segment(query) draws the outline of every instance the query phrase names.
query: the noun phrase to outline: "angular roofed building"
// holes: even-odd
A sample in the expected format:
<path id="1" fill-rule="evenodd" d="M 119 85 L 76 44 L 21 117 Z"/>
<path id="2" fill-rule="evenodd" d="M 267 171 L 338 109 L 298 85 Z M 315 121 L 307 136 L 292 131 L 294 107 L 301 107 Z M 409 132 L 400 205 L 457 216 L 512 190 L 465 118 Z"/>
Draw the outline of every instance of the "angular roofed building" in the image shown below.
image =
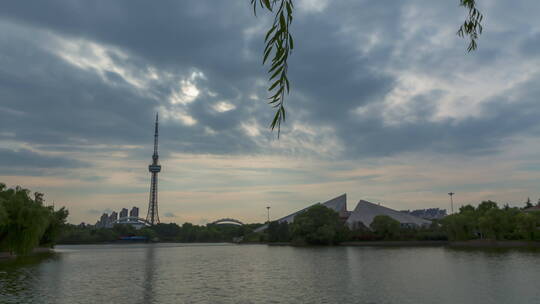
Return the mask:
<path id="1" fill-rule="evenodd" d="M 347 209 L 347 199 L 346 194 L 342 194 L 342 195 L 321 204 L 337 212 L 342 219 L 345 220 L 349 217 L 349 213 L 350 213 Z"/>
<path id="2" fill-rule="evenodd" d="M 374 218 L 379 215 L 386 215 L 398 221 L 403 226 L 423 226 L 430 225 L 431 221 L 424 219 L 402 212 L 378 205 L 361 199 L 353 211 L 347 211 L 347 198 L 346 193 L 325 202 L 313 204 L 305 208 L 284 217 L 274 220 L 280 223 L 285 222 L 291 224 L 296 216 L 297 215 L 316 205 L 321 204 L 337 212 L 344 223 L 353 229 L 363 226 L 369 228 Z M 267 229 L 268 225 L 266 224 L 254 230 L 254 232 L 261 232 Z"/>
<path id="3" fill-rule="evenodd" d="M 375 217 L 379 215 L 386 215 L 398 221 L 403 226 L 423 226 L 430 225 L 431 221 L 427 220 L 408 214 L 382 206 L 364 200 L 360 200 L 356 207 L 350 214 L 346 222 L 350 229 L 355 229 L 361 227 L 362 225 L 369 228 Z"/>
<path id="4" fill-rule="evenodd" d="M 323 203 L 317 203 L 309 206 L 305 208 L 291 214 L 277 220 L 275 221 L 282 222 L 292 223 L 296 215 L 303 212 L 311 207 L 316 205 L 321 204 L 335 211 L 340 214 L 340 217 L 344 218 L 348 217 L 347 205 L 346 200 L 346 194 L 342 194 L 342 195 L 327 201 Z"/>
<path id="5" fill-rule="evenodd" d="M 337 212 L 343 220 L 346 220 L 349 212 L 347 211 L 346 194 L 343 194 L 339 196 L 323 203 L 319 203 L 313 204 L 307 207 L 295 212 L 291 214 L 276 220 L 274 220 L 280 223 L 285 222 L 291 224 L 294 220 L 295 216 L 305 211 L 311 207 L 316 205 L 321 204 Z M 266 230 L 269 225 L 266 224 L 254 230 L 254 232 L 260 232 Z"/>

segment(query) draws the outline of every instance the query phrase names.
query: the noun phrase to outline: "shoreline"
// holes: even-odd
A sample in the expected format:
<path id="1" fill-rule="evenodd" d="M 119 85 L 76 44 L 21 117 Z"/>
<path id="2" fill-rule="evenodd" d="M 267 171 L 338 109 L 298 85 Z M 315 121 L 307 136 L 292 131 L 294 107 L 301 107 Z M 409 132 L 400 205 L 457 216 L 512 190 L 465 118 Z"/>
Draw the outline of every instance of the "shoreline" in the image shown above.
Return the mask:
<path id="1" fill-rule="evenodd" d="M 33 249 L 28 255 L 32 255 L 36 254 L 47 253 L 53 252 L 54 248 L 44 247 L 37 247 Z M 1 252 L 0 250 L 0 261 L 2 260 L 13 259 L 19 257 L 15 254 L 11 254 L 10 252 Z"/>
<path id="2" fill-rule="evenodd" d="M 352 247 L 437 247 L 460 248 L 483 248 L 487 249 L 506 248 L 510 249 L 515 248 L 540 248 L 540 241 L 510 241 L 482 240 L 472 240 L 468 241 L 358 241 L 344 242 L 333 246 Z M 317 245 L 305 245 L 295 244 L 288 242 L 277 242 L 273 243 L 252 243 L 255 244 L 265 244 L 271 246 L 314 247 L 331 247 L 331 246 Z M 251 243 L 243 243 L 247 245 Z"/>
<path id="3" fill-rule="evenodd" d="M 470 240 L 468 241 L 358 241 L 344 242 L 333 246 L 370 247 L 439 247 L 462 248 L 540 248 L 540 241 L 510 241 L 482 240 Z M 279 246 L 291 246 L 296 247 L 309 246 L 311 245 L 304 245 L 294 244 L 290 242 L 277 242 L 273 243 L 255 242 L 243 242 L 239 243 L 233 242 L 176 242 L 169 241 L 151 242 L 121 242 L 108 242 L 55 244 L 58 245 L 104 245 L 129 244 L 157 244 L 161 243 L 168 244 L 190 244 L 221 243 L 239 245 L 256 245 Z M 52 251 L 52 248 L 36 248 L 32 253 Z M 0 252 L 0 258 L 7 258 L 12 257 L 6 252 Z"/>
<path id="4" fill-rule="evenodd" d="M 460 241 L 450 242 L 449 245 L 450 247 L 459 248 L 540 248 L 540 241 L 508 241 L 486 240 L 471 240 L 469 241 Z"/>
<path id="5" fill-rule="evenodd" d="M 406 247 L 437 246 L 447 246 L 451 242 L 445 241 L 355 241 L 351 242 L 343 242 L 338 246 L 346 246 L 367 247 Z"/>

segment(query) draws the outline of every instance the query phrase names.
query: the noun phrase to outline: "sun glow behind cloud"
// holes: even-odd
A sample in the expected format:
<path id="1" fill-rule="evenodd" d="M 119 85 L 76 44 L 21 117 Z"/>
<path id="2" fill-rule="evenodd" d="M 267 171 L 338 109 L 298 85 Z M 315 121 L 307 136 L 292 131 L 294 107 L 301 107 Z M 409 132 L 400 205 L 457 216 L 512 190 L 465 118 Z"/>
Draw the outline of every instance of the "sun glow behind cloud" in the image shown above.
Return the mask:
<path id="1" fill-rule="evenodd" d="M 221 113 L 230 111 L 235 109 L 236 107 L 236 106 L 226 101 L 221 101 L 213 105 L 213 109 L 216 111 Z"/>

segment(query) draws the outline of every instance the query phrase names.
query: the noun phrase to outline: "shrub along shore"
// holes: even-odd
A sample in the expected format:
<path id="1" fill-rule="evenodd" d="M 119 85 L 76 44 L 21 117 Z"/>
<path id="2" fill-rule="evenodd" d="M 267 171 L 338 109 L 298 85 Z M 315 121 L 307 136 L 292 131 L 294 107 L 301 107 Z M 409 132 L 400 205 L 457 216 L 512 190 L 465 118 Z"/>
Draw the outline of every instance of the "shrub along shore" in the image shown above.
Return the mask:
<path id="1" fill-rule="evenodd" d="M 5 184 L 0 183 L 0 252 L 8 253 L 9 256 L 18 255 L 24 255 L 33 252 L 36 247 L 49 248 L 53 247 L 57 238 L 65 223 L 68 213 L 65 207 L 55 211 L 53 206 L 44 206 L 43 194 L 35 191 L 33 199 L 30 196 L 30 191 L 22 188 L 18 186 L 14 188 L 6 188 Z"/>

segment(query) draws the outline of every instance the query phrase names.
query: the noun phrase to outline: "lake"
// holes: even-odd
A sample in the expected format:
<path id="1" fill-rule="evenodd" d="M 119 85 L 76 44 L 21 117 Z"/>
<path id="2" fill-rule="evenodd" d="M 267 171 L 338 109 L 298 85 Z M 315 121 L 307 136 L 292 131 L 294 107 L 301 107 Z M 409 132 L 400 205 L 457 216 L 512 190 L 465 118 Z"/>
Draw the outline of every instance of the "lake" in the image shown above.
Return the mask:
<path id="1" fill-rule="evenodd" d="M 495 250 L 477 249 L 461 250 L 442 247 L 304 247 L 216 244 L 125 244 L 121 245 L 87 245 L 57 246 L 55 254 L 0 262 L 0 303 L 113 303 L 117 304 L 152 303 L 415 303 L 540 303 L 540 250 Z"/>

